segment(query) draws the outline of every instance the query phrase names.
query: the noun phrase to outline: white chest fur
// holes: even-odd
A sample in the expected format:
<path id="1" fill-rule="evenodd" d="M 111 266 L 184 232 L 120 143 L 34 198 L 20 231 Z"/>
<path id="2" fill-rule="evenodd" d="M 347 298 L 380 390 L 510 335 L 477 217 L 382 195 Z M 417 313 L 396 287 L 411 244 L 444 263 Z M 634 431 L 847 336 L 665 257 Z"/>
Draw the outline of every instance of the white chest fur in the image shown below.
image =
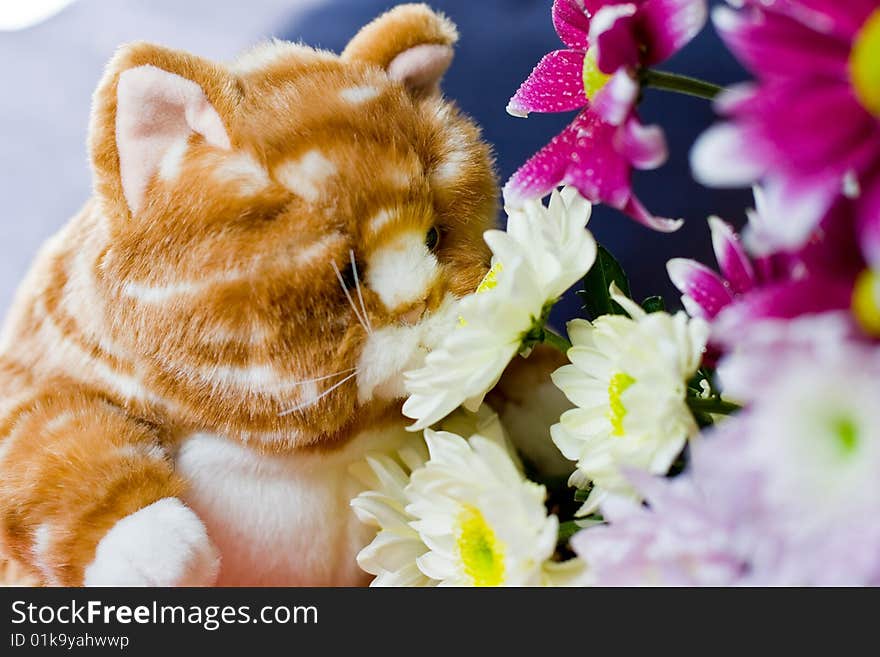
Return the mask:
<path id="1" fill-rule="evenodd" d="M 188 481 L 188 491 L 182 498 L 198 514 L 221 553 L 220 585 L 288 586 L 303 585 L 355 585 L 367 583 L 368 579 L 355 562 L 356 553 L 370 540 L 373 531 L 357 520 L 348 504 L 361 488 L 348 471 L 349 465 L 371 452 L 389 452 L 419 437 L 405 431 L 402 424 L 360 434 L 342 449 L 329 453 L 314 452 L 280 456 L 264 455 L 243 445 L 212 434 L 194 434 L 183 442 L 176 457 L 176 469 Z"/>

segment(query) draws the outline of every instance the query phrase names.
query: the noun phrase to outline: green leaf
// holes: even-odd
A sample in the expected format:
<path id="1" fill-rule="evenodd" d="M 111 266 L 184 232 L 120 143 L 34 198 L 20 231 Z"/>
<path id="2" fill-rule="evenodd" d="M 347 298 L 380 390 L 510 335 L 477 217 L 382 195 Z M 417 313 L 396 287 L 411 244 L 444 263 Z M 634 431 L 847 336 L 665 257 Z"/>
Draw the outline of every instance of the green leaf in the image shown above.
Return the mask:
<path id="1" fill-rule="evenodd" d="M 603 315 L 612 314 L 626 314 L 620 306 L 610 298 L 609 287 L 613 281 L 626 296 L 631 296 L 629 282 L 623 269 L 609 251 L 600 245 L 598 251 L 595 263 L 585 277 L 583 290 L 578 292 L 584 302 L 584 308 L 591 320 Z"/>
<path id="2" fill-rule="evenodd" d="M 660 296 L 650 296 L 641 303 L 642 307 L 647 313 L 664 312 L 666 311 L 665 300 Z"/>
<path id="3" fill-rule="evenodd" d="M 559 523 L 558 534 L 558 543 L 567 543 L 569 539 L 582 528 L 573 520 Z"/>
<path id="4" fill-rule="evenodd" d="M 585 489 L 577 489 L 574 493 L 574 500 L 578 502 L 585 502 L 589 496 L 590 492 L 589 488 Z"/>

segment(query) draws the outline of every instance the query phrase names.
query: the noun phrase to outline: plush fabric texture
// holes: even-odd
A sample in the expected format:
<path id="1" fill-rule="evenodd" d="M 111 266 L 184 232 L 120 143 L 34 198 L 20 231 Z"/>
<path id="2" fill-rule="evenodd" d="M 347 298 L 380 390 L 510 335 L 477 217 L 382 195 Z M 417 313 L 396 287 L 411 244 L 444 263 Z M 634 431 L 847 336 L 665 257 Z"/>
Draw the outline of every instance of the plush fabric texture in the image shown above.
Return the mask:
<path id="1" fill-rule="evenodd" d="M 125 45 L 110 62 L 94 96 L 89 146 L 94 174 L 94 196 L 60 233 L 45 245 L 18 293 L 0 337 L 0 548 L 23 572 L 45 584 L 130 583 L 137 579 L 122 572 L 137 532 L 148 532 L 167 557 L 144 583 L 211 583 L 210 545 L 220 550 L 219 582 L 229 584 L 358 584 L 364 581 L 353 560 L 364 538 L 346 504 L 353 492 L 343 473 L 369 449 L 392 449 L 413 438 L 400 421 L 401 370 L 424 358 L 435 336 L 437 312 L 453 297 L 472 291 L 487 269 L 489 256 L 481 235 L 495 221 L 497 189 L 491 154 L 477 127 L 439 94 L 438 83 L 449 60 L 417 50 L 400 77 L 389 75 L 388 66 L 420 45 L 452 47 L 456 29 L 424 5 L 402 5 L 365 27 L 341 56 L 286 42 L 267 42 L 228 66 L 147 43 Z M 259 485 L 261 472 L 269 472 L 292 492 L 279 498 L 275 484 Z M 435 227 L 441 236 L 436 247 L 425 237 Z M 204 524 L 210 543 L 204 542 L 194 518 Z"/>

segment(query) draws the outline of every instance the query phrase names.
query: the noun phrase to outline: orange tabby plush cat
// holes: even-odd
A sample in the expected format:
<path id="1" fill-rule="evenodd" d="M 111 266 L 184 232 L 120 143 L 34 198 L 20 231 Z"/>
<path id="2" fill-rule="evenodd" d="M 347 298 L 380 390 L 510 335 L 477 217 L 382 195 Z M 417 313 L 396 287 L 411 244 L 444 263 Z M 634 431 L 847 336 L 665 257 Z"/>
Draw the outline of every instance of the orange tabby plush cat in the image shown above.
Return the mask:
<path id="1" fill-rule="evenodd" d="M 486 270 L 489 256 L 481 236 L 495 218 L 497 192 L 490 154 L 476 127 L 440 96 L 438 82 L 451 61 L 456 28 L 423 5 L 403 5 L 365 26 L 340 56 L 285 42 L 266 43 L 228 66 L 142 42 L 122 48 L 110 63 L 95 95 L 90 138 L 96 193 L 79 214 L 45 246 L 20 290 L 0 341 L 0 551 L 47 585 L 355 584 L 364 582 L 353 555 L 369 540 L 347 506 L 354 493 L 347 466 L 368 451 L 393 448 L 410 439 L 399 413 L 403 372 L 418 364 L 435 338 L 438 322 L 451 298 L 472 291 Z"/>

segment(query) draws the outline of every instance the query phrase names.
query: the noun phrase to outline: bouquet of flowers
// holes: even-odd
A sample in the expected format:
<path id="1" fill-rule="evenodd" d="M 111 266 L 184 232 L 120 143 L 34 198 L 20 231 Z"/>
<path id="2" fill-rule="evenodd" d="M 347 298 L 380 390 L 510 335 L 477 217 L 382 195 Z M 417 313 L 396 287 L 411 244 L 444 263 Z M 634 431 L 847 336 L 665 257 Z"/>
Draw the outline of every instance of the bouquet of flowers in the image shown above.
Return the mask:
<path id="1" fill-rule="evenodd" d="M 703 29 L 709 12 L 705 0 L 554 0 L 551 19 L 565 48 L 547 54 L 511 99 L 507 111 L 522 118 L 533 112 L 578 111 L 570 125 L 520 168 L 504 188 L 508 229 L 484 235 L 494 257 L 489 275 L 456 308 L 457 321 L 420 369 L 409 373 L 405 413 L 424 434 L 424 448 L 369 459 L 357 473 L 369 487 L 351 503 L 360 519 L 377 527 L 376 539 L 359 554 L 360 566 L 375 576 L 374 585 L 880 585 L 880 420 L 880 248 L 880 0 L 741 0 L 715 9 L 711 18 L 727 46 L 755 78 L 728 89 L 655 69 Z M 661 167 L 667 154 L 663 128 L 640 121 L 638 104 L 647 87 L 712 99 L 722 119 L 692 146 L 693 176 L 707 186 L 753 186 L 755 203 L 742 236 L 719 217 L 708 219 L 718 268 L 683 257 L 668 261 L 667 272 L 680 292 L 684 311 L 669 312 L 660 298 L 632 299 L 624 270 L 586 229 L 592 203 L 606 203 L 655 231 L 675 231 L 681 222 L 655 216 L 639 201 L 631 186 L 631 170 Z M 571 465 L 567 479 L 543 478 L 512 446 L 497 418 L 481 403 L 513 359 L 526 356 L 541 343 L 563 350 L 569 362 L 551 376 L 572 405 L 539 441 L 551 442 Z M 569 322 L 564 336 L 546 326 L 550 310 L 568 288 L 581 289 L 587 317 Z"/>

